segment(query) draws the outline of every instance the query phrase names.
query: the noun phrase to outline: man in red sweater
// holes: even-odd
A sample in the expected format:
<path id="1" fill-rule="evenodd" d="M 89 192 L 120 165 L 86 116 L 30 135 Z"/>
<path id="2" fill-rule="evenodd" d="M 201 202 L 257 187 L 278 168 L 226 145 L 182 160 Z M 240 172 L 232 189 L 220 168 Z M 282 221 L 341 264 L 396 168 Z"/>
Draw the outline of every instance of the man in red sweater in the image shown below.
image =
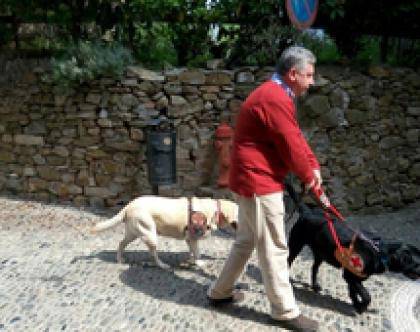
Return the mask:
<path id="1" fill-rule="evenodd" d="M 307 189 L 321 185 L 320 166 L 304 137 L 297 122 L 294 98 L 303 95 L 313 83 L 314 74 L 315 56 L 305 48 L 294 46 L 285 50 L 280 57 L 275 75 L 251 93 L 242 105 L 236 124 L 232 154 L 230 174 L 230 189 L 235 193 L 239 208 L 239 222 L 235 242 L 219 277 L 208 290 L 208 298 L 211 304 L 216 304 L 241 300 L 244 294 L 234 291 L 234 284 L 242 272 L 254 249 L 257 248 L 258 260 L 263 279 L 265 290 L 271 305 L 271 315 L 277 325 L 297 331 L 316 331 L 318 323 L 301 314 L 295 300 L 290 281 L 287 261 L 288 250 L 284 226 L 283 180 L 290 171 L 298 176 Z"/>

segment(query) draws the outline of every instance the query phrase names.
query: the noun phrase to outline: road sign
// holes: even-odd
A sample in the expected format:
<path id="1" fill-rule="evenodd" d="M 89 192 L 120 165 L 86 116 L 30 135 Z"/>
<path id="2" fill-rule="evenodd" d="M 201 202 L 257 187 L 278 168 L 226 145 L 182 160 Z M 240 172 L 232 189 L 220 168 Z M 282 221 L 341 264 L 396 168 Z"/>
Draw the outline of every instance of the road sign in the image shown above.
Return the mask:
<path id="1" fill-rule="evenodd" d="M 286 0 L 286 8 L 289 18 L 294 26 L 301 30 L 303 30 L 311 26 L 315 20 L 317 14 L 318 8 L 318 0 Z"/>

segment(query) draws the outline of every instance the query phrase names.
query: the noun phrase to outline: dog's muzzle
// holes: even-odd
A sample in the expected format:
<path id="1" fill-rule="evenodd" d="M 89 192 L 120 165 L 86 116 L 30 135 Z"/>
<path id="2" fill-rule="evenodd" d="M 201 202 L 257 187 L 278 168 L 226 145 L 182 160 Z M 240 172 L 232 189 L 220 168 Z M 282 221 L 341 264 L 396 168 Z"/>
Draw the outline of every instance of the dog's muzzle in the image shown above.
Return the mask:
<path id="1" fill-rule="evenodd" d="M 203 227 L 198 226 L 194 226 L 190 228 L 190 234 L 192 237 L 193 238 L 197 239 L 204 236 L 205 232 L 203 228 Z"/>
<path id="2" fill-rule="evenodd" d="M 197 238 L 203 237 L 208 229 L 206 216 L 203 213 L 199 212 L 194 212 L 191 214 L 190 221 L 188 227 L 188 231 L 190 235 L 190 238 L 195 239 L 199 239 Z"/>

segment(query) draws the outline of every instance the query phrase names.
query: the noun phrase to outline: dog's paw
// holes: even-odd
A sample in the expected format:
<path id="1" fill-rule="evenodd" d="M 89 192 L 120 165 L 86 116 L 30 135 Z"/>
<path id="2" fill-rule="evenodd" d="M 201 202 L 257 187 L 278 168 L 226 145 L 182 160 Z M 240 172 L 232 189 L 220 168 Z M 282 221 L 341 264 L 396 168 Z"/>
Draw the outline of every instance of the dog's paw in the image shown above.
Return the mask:
<path id="1" fill-rule="evenodd" d="M 368 304 L 358 303 L 353 305 L 355 306 L 354 307 L 357 313 L 360 314 L 364 313 L 366 310 L 367 312 Z"/>
<path id="2" fill-rule="evenodd" d="M 322 289 L 322 288 L 319 283 L 316 283 L 312 285 L 312 290 L 317 293 L 319 293 Z"/>

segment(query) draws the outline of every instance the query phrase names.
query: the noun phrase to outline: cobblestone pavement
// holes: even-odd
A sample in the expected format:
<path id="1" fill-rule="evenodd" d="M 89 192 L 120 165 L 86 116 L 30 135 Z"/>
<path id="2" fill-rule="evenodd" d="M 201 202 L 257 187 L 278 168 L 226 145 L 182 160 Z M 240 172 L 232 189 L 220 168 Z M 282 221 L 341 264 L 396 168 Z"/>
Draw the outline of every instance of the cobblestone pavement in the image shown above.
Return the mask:
<path id="1" fill-rule="evenodd" d="M 201 242 L 201 246 L 207 265 L 202 269 L 181 268 L 180 264 L 186 257 L 186 245 L 183 241 L 161 238 L 160 255 L 163 261 L 174 267 L 173 271 L 165 271 L 151 266 L 149 256 L 144 245 L 139 240 L 128 246 L 128 258 L 131 264 L 120 265 L 115 263 L 115 249 L 122 236 L 123 226 L 118 227 L 95 236 L 89 234 L 87 230 L 93 224 L 111 215 L 111 211 L 92 211 L 0 197 L 0 331 L 236 331 L 273 331 L 281 329 L 271 326 L 268 315 L 269 307 L 261 282 L 261 278 L 254 255 L 240 280 L 239 286 L 245 290 L 246 300 L 241 304 L 216 310 L 208 306 L 205 297 L 205 291 L 209 283 L 219 274 L 232 242 L 232 237 L 219 233 Z M 308 288 L 311 262 L 310 252 L 304 251 L 292 268 L 296 297 L 303 312 L 321 323 L 321 331 L 411 331 L 420 330 L 418 318 L 420 310 L 420 283 L 410 281 L 400 275 L 388 273 L 370 278 L 365 283 L 372 296 L 372 302 L 367 313 L 360 315 L 355 314 L 348 298 L 346 285 L 341 276 L 341 272 L 325 264 L 321 266 L 319 276 L 323 290 L 317 295 Z M 420 244 L 420 204 L 395 213 L 348 218 L 353 224 L 378 232 L 389 238 L 397 238 L 416 245 Z"/>

